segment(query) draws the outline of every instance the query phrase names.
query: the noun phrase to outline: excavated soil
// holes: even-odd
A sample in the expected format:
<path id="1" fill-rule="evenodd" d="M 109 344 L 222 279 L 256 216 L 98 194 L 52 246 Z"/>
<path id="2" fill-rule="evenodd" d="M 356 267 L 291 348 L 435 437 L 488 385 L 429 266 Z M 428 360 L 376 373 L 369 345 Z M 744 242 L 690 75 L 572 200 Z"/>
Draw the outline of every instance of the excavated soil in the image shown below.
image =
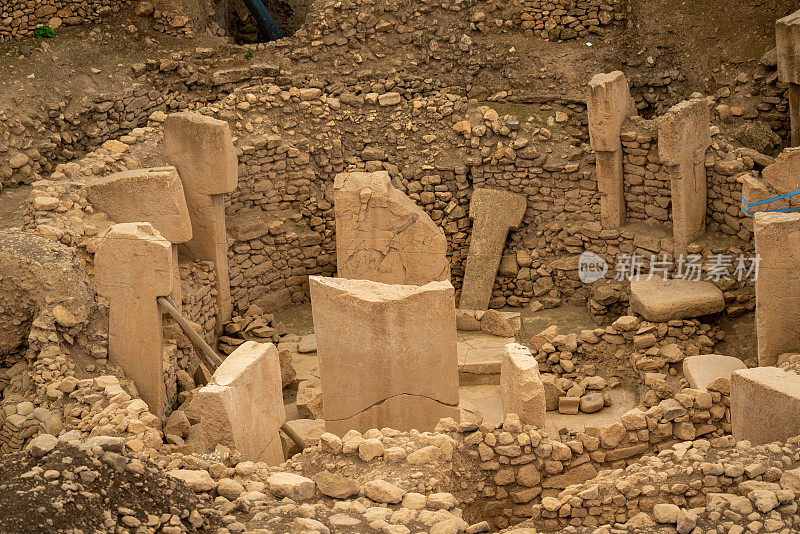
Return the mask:
<path id="1" fill-rule="evenodd" d="M 125 468 L 125 459 L 119 455 L 107 456 L 103 460 L 89 456 L 86 452 L 69 445 L 62 444 L 42 458 L 33 458 L 27 451 L 0 456 L 0 532 L 12 534 L 52 532 L 63 532 L 78 528 L 87 532 L 115 531 L 116 525 L 131 527 L 137 522 L 123 517 L 133 517 L 142 524 L 181 524 L 192 532 L 197 531 L 186 518 L 200 506 L 200 500 L 183 482 L 166 476 L 163 471 L 151 466 L 144 466 L 142 475 L 131 470 L 131 463 Z M 39 475 L 31 476 L 37 468 L 42 469 Z M 123 471 L 119 472 L 115 466 L 123 465 Z M 60 476 L 48 481 L 57 471 Z M 93 474 L 80 476 L 86 470 Z"/>

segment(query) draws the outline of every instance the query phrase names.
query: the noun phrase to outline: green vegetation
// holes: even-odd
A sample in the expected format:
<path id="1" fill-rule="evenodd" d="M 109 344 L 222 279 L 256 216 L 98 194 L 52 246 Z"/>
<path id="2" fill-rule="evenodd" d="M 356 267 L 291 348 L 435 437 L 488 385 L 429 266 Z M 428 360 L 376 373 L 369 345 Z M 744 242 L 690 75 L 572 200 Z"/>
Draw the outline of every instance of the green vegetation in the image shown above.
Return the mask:
<path id="1" fill-rule="evenodd" d="M 55 37 L 55 31 L 49 26 L 45 25 L 41 25 L 34 30 L 34 36 L 36 39 L 51 38 Z"/>
<path id="2" fill-rule="evenodd" d="M 244 58 L 248 60 L 252 59 L 253 55 L 253 53 L 252 49 L 248 48 L 244 56 Z"/>

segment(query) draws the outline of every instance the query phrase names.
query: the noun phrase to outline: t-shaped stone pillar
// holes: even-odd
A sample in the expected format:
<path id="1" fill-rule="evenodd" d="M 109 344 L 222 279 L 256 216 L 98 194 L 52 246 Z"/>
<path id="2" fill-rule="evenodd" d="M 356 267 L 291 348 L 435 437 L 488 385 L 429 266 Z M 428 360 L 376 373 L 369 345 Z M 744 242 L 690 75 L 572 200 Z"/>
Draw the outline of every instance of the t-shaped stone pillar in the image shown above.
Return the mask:
<path id="1" fill-rule="evenodd" d="M 624 196 L 623 167 L 623 158 L 620 134 L 624 120 L 635 113 L 626 77 L 620 70 L 609 73 L 597 74 L 589 81 L 587 99 L 590 141 L 592 149 L 596 152 L 596 172 L 601 200 L 601 222 L 605 227 L 617 228 L 623 225 L 626 219 L 626 209 Z"/>
<path id="2" fill-rule="evenodd" d="M 168 116 L 164 129 L 164 155 L 178 170 L 183 184 L 192 225 L 192 239 L 186 244 L 197 259 L 213 261 L 216 270 L 219 314 L 216 331 L 221 332 L 222 325 L 230 319 L 232 310 L 227 253 L 227 235 L 225 221 L 224 194 L 236 189 L 238 182 L 238 162 L 229 127 L 226 122 L 190 112 L 181 112 Z"/>
<path id="3" fill-rule="evenodd" d="M 162 331 L 161 312 L 157 303 L 157 297 L 171 295 L 173 274 L 171 243 L 164 238 L 148 223 L 122 223 L 112 226 L 98 247 L 94 258 L 97 292 L 109 300 L 108 352 L 111 359 L 119 364 L 136 385 L 141 397 L 147 404 L 152 413 L 161 418 L 165 410 L 165 390 L 163 366 Z"/>
<path id="4" fill-rule="evenodd" d="M 777 213 L 759 212 L 754 214 L 754 231 L 755 249 L 761 261 L 757 279 L 755 283 L 756 301 L 756 327 L 758 360 L 760 366 L 775 366 L 779 354 L 800 352 L 800 272 L 798 268 L 800 261 L 800 213 Z"/>
<path id="5" fill-rule="evenodd" d="M 712 141 L 709 128 L 710 114 L 706 99 L 696 99 L 682 102 L 671 108 L 658 122 L 658 144 L 660 161 L 669 169 L 671 180 L 672 216 L 673 225 L 674 247 L 676 254 L 685 254 L 689 243 L 698 238 L 704 233 L 707 202 L 707 190 L 705 166 L 705 153 Z"/>
<path id="6" fill-rule="evenodd" d="M 780 80 L 788 84 L 791 127 L 791 140 L 792 146 L 800 146 L 800 10 L 776 21 L 776 38 L 778 71 Z"/>
<path id="7" fill-rule="evenodd" d="M 486 189 L 474 189 L 470 205 L 470 217 L 474 221 L 459 304 L 459 309 L 487 310 L 491 298 L 492 290 L 509 229 L 516 228 L 520 225 L 527 206 L 527 200 L 524 196 L 506 191 Z"/>
<path id="8" fill-rule="evenodd" d="M 147 222 L 172 244 L 173 288 L 171 296 L 176 305 L 180 306 L 182 301 L 177 244 L 189 241 L 192 236 L 192 228 L 183 187 L 175 167 L 163 167 L 131 170 L 114 174 L 88 182 L 86 186 L 88 199 L 96 209 L 105 213 L 116 223 Z"/>

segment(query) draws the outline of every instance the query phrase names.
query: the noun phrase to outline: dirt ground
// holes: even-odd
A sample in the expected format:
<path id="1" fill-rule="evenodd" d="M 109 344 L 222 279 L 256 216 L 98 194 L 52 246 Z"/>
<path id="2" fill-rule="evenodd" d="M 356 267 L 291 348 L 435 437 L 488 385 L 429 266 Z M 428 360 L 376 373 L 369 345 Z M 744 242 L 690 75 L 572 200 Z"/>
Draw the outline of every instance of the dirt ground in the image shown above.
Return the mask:
<path id="1" fill-rule="evenodd" d="M 735 78 L 742 65 L 756 61 L 768 50 L 774 47 L 774 20 L 798 8 L 791 0 L 731 0 L 724 2 L 701 0 L 629 0 L 629 21 L 607 28 L 606 35 L 561 42 L 550 42 L 513 34 L 475 36 L 476 45 L 495 53 L 514 49 L 513 76 L 505 78 L 496 72 L 482 71 L 467 82 L 485 87 L 492 93 L 515 85 L 526 100 L 533 101 L 552 96 L 583 101 L 584 85 L 593 73 L 618 69 L 646 73 L 678 67 L 687 77 L 685 92 L 710 90 L 710 83 Z M 230 61 L 244 63 L 245 48 L 230 45 L 225 39 L 198 34 L 190 40 L 166 35 L 151 30 L 151 21 L 134 16 L 130 7 L 120 13 L 106 19 L 90 30 L 85 27 L 61 27 L 53 39 L 0 43 L 0 105 L 22 113 L 38 109 L 56 95 L 77 105 L 111 86 L 121 89 L 131 84 L 130 64 L 148 59 L 161 59 L 179 51 L 192 51 L 199 46 L 229 51 Z M 331 76 L 331 65 L 322 60 L 302 66 Z M 254 60 L 268 61 L 276 59 L 274 49 L 254 52 Z M 20 53 L 27 46 L 32 53 L 26 57 Z M 294 6 L 297 13 L 302 13 L 302 6 Z"/>
<path id="2" fill-rule="evenodd" d="M 21 226 L 25 214 L 27 209 L 27 199 L 31 189 L 31 186 L 19 185 L 20 186 L 6 188 L 0 191 L 0 229 L 7 229 Z"/>
<path id="3" fill-rule="evenodd" d="M 111 520 L 111 532 L 119 517 L 128 516 L 143 524 L 158 522 L 162 524 L 176 521 L 191 532 L 196 531 L 186 518 L 200 506 L 200 500 L 180 481 L 169 477 L 161 470 L 138 462 L 138 467 L 123 457 L 114 453 L 105 453 L 101 461 L 70 445 L 59 445 L 54 451 L 41 458 L 33 458 L 26 451 L 0 456 L 0 509 L 2 513 L 0 533 L 14 534 L 48 532 L 79 529 L 85 532 L 99 530 L 106 520 Z M 126 525 L 132 527 L 136 522 L 129 519 Z"/>

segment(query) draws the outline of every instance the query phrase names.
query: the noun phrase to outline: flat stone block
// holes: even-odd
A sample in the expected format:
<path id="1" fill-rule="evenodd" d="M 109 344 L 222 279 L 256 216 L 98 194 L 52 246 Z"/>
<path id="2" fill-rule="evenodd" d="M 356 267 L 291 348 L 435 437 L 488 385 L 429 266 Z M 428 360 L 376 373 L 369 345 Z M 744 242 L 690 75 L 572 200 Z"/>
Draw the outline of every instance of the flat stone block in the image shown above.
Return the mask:
<path id="1" fill-rule="evenodd" d="M 725 378 L 730 380 L 732 373 L 735 371 L 747 368 L 745 364 L 738 358 L 716 354 L 707 354 L 687 357 L 683 362 L 683 372 L 691 388 L 702 391 L 706 390 L 708 385 L 718 378 Z"/>
<path id="2" fill-rule="evenodd" d="M 192 236 L 192 226 L 181 181 L 174 167 L 139 169 L 116 173 L 89 181 L 86 186 L 88 199 L 96 209 L 105 213 L 113 220 L 118 223 L 148 222 L 164 237 L 173 244 L 187 242 Z"/>
<path id="3" fill-rule="evenodd" d="M 578 414 L 579 410 L 580 402 L 580 397 L 568 397 L 560 397 L 558 403 L 558 412 L 562 414 L 570 415 L 574 415 Z"/>
<path id="4" fill-rule="evenodd" d="M 642 316 L 647 320 L 655 322 L 665 322 L 671 320 L 690 318 L 721 312 L 725 306 L 723 294 L 721 290 L 711 282 L 701 281 L 691 281 L 672 279 L 659 279 L 631 281 L 630 300 L 631 309 Z"/>
<path id="5" fill-rule="evenodd" d="M 732 434 L 736 440 L 748 440 L 755 444 L 764 444 L 776 441 L 783 441 L 800 434 L 800 376 L 775 367 L 758 367 L 750 369 L 736 371 L 732 374 L 731 385 L 731 404 Z"/>
<path id="6" fill-rule="evenodd" d="M 800 83 L 800 11 L 797 11 L 776 21 L 775 29 L 777 50 L 777 63 L 780 80 L 787 83 L 792 83 L 796 84 Z"/>
<path id="7" fill-rule="evenodd" d="M 759 365 L 764 366 L 776 365 L 778 355 L 800 351 L 800 278 L 797 267 L 800 256 L 800 213 L 767 213 L 759 212 L 754 215 L 754 232 L 755 250 L 761 259 L 761 265 L 755 285 L 756 305 L 755 315 Z"/>

